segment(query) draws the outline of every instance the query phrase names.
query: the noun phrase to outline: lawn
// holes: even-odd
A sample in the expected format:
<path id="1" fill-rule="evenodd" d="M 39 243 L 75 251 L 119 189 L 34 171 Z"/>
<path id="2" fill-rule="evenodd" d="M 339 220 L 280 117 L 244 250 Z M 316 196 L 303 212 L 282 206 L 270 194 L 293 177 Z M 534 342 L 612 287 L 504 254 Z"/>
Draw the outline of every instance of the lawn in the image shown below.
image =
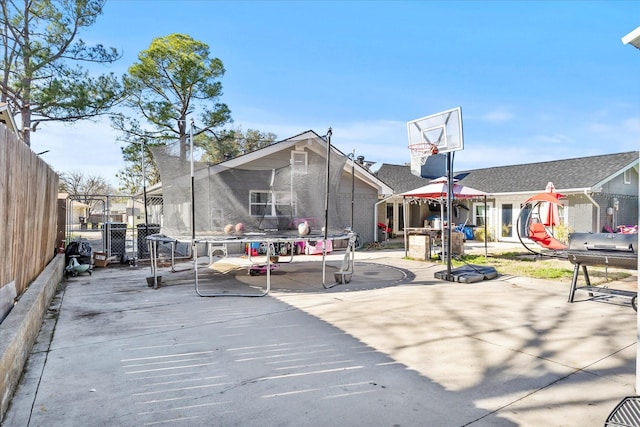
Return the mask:
<path id="1" fill-rule="evenodd" d="M 491 265 L 502 275 L 510 275 L 558 281 L 564 283 L 570 283 L 572 279 L 574 266 L 566 259 L 554 257 L 537 256 L 525 251 L 518 252 L 507 252 L 492 254 L 488 256 L 471 254 L 456 256 L 452 260 L 452 267 L 459 267 L 466 263 L 477 265 Z M 621 280 L 630 276 L 634 273 L 629 270 L 599 267 L 588 267 L 589 277 L 592 285 L 600 285 L 612 281 Z M 372 250 L 391 249 L 403 247 L 403 243 L 395 243 L 369 247 L 364 250 Z M 583 286 L 584 280 L 581 272 L 578 284 Z"/>
<path id="2" fill-rule="evenodd" d="M 573 276 L 574 265 L 566 259 L 551 257 L 540 256 L 519 252 L 506 252 L 497 254 L 492 254 L 487 257 L 483 255 L 464 255 L 452 260 L 452 266 L 457 267 L 466 263 L 480 265 L 491 265 L 501 274 L 552 280 L 570 283 Z M 588 267 L 589 277 L 592 285 L 598 285 L 611 281 L 625 279 L 633 274 L 628 270 L 599 267 Z M 581 274 L 578 281 L 585 280 Z"/>

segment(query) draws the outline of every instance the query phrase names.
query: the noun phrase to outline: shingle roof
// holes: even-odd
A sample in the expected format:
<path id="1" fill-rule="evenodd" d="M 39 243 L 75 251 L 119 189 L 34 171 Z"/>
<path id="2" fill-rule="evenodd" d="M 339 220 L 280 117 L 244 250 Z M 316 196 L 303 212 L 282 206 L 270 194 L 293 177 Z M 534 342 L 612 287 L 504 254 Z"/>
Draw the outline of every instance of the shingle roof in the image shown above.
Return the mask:
<path id="1" fill-rule="evenodd" d="M 582 189 L 594 187 L 632 165 L 638 163 L 639 151 L 577 158 L 535 163 L 487 168 L 464 171 L 470 174 L 461 181 L 465 185 L 489 193 L 503 193 L 541 191 L 545 189 L 548 182 L 553 182 L 556 190 L 569 189 Z M 378 177 L 390 186 L 396 194 L 411 190 L 426 184 L 429 180 L 412 175 L 409 166 L 383 164 L 377 172 Z M 456 175 L 463 171 L 456 171 Z"/>
<path id="2" fill-rule="evenodd" d="M 376 176 L 390 187 L 392 188 L 395 194 L 406 192 L 428 184 L 430 180 L 413 175 L 410 170 L 410 166 L 406 165 L 396 165 L 383 163 L 379 169 L 375 173 Z"/>

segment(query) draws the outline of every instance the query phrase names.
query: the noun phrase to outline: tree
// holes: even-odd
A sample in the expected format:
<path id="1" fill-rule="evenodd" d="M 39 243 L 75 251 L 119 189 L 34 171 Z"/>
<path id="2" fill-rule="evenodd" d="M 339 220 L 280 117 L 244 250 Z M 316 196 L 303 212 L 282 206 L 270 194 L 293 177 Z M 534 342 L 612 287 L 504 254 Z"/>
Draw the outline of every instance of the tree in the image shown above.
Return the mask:
<path id="1" fill-rule="evenodd" d="M 205 155 L 202 161 L 206 161 L 213 164 L 234 158 L 267 146 L 275 142 L 277 137 L 274 133 L 268 132 L 263 132 L 253 129 L 248 129 L 245 133 L 239 127 L 238 129 L 226 130 L 201 139 L 198 143 L 205 149 Z"/>
<path id="2" fill-rule="evenodd" d="M 152 143 L 163 143 L 176 140 L 180 141 L 180 156 L 185 159 L 188 151 L 188 137 L 190 130 L 189 115 L 198 111 L 198 127 L 193 136 L 213 131 L 231 121 L 230 111 L 226 105 L 218 101 L 223 92 L 220 80 L 225 71 L 221 59 L 210 57 L 209 46 L 184 34 L 172 34 L 167 36 L 154 39 L 147 50 L 141 51 L 138 56 L 138 61 L 129 68 L 128 73 L 124 78 L 124 86 L 127 96 L 124 105 L 143 119 L 148 127 L 143 127 L 136 118 L 119 114 L 112 119 L 112 126 L 121 133 L 121 140 L 130 144 L 140 144 L 142 140 Z"/>
<path id="3" fill-rule="evenodd" d="M 194 138 L 195 145 L 203 149 L 204 153 L 197 161 L 206 162 L 216 164 L 267 146 L 275 142 L 277 137 L 274 133 L 266 132 L 250 129 L 245 132 L 240 128 L 229 130 L 223 130 L 216 133 L 200 134 Z M 128 145 L 122 148 L 123 158 L 127 166 L 116 174 L 120 182 L 119 190 L 132 194 L 141 193 L 141 185 L 143 177 L 148 186 L 160 182 L 160 175 L 149 149 L 153 144 L 144 139 L 140 141 L 145 141 L 144 148 L 144 158 L 142 158 L 142 148 L 140 143 Z M 141 171 L 144 164 L 144 177 Z"/>
<path id="4" fill-rule="evenodd" d="M 89 206 L 88 215 L 94 210 L 100 207 L 104 208 L 104 197 L 99 197 L 114 193 L 113 189 L 106 179 L 100 176 L 94 175 L 86 175 L 82 172 L 64 172 L 60 174 L 59 188 L 60 192 L 66 193 L 73 197 L 73 199 L 86 204 Z"/>
<path id="5" fill-rule="evenodd" d="M 88 46 L 78 37 L 81 30 L 94 24 L 101 13 L 106 0 L 43 0 L 15 1 L 1 0 L 0 5 L 0 37 L 2 41 L 2 50 L 0 58 L 0 101 L 7 103 L 13 112 L 20 114 L 19 131 L 24 142 L 30 146 L 30 131 L 35 132 L 39 124 L 45 122 L 74 122 L 108 113 L 121 97 L 121 83 L 112 73 L 93 77 L 78 63 L 111 63 L 121 57 L 114 48 L 106 48 L 102 45 Z"/>
<path id="6" fill-rule="evenodd" d="M 123 159 L 127 165 L 124 169 L 119 170 L 115 175 L 119 180 L 119 190 L 129 194 L 137 194 L 141 192 L 144 185 L 143 180 L 148 185 L 157 184 L 160 180 L 160 176 L 152 155 L 149 149 L 149 143 L 143 139 L 138 144 L 130 144 L 122 148 Z"/>

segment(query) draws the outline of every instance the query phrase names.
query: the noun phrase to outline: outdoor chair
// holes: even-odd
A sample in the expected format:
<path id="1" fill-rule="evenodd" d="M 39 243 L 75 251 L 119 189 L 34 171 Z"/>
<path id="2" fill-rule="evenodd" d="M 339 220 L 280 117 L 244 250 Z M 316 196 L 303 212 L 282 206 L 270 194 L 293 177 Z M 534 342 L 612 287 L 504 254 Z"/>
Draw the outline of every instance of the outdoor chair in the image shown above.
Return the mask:
<path id="1" fill-rule="evenodd" d="M 547 230 L 543 223 L 536 222 L 532 222 L 530 225 L 528 237 L 535 242 L 544 248 L 553 250 L 558 251 L 566 250 L 567 246 L 558 240 L 553 237 Z"/>

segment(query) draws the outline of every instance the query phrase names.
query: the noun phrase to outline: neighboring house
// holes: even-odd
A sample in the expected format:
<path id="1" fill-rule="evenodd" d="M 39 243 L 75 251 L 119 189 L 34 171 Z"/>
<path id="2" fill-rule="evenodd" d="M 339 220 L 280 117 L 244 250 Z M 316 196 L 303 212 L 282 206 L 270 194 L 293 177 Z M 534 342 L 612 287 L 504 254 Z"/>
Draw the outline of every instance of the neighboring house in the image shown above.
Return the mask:
<path id="1" fill-rule="evenodd" d="M 92 206 L 81 202 L 75 201 L 71 205 L 71 209 L 67 211 L 67 215 L 66 222 L 69 224 L 75 225 L 79 228 L 87 222 L 88 214 Z M 66 200 L 69 196 L 65 193 L 59 193 L 57 198 Z"/>
<path id="2" fill-rule="evenodd" d="M 220 231 L 231 225 L 270 231 L 291 229 L 292 220 L 309 219 L 318 232 L 324 222 L 325 177 L 327 150 L 327 140 L 310 130 L 271 145 L 214 165 L 198 164 L 193 180 L 196 191 L 194 208 L 196 235 Z M 375 207 L 381 198 L 392 195 L 392 189 L 373 174 L 363 163 L 344 154 L 332 144 L 331 157 L 331 181 L 339 184 L 330 189 L 332 205 L 328 208 L 340 218 L 340 224 L 330 221 L 330 229 L 349 227 L 353 217 L 353 228 L 360 235 L 362 243 L 373 242 L 376 224 Z M 177 174 L 174 167 L 180 161 L 164 158 L 153 152 L 160 169 L 162 184 L 148 189 L 148 196 L 163 196 L 162 233 L 182 235 L 188 230 L 191 216 L 188 181 L 184 178 L 187 173 L 184 168 Z M 173 166 L 174 178 L 169 181 L 163 174 L 163 163 Z"/>
<path id="3" fill-rule="evenodd" d="M 536 163 L 488 168 L 465 171 L 468 175 L 461 180 L 461 184 L 487 193 L 487 225 L 491 236 L 501 241 L 518 241 L 516 222 L 523 204 L 530 196 L 544 191 L 549 182 L 553 183 L 557 192 L 568 196 L 561 212 L 563 221 L 569 232 L 600 232 L 606 228 L 616 229 L 618 225 L 638 225 L 638 183 L 639 151 L 628 152 Z M 385 205 L 378 210 L 379 220 L 389 219 L 392 230 L 396 233 L 403 231 L 403 199 L 399 194 L 426 185 L 430 180 L 411 175 L 410 166 L 383 164 L 375 175 L 394 189 L 394 196 L 386 199 Z M 466 201 L 455 201 L 454 223 L 481 226 L 484 216 L 484 200 Z M 422 227 L 427 216 L 439 214 L 441 208 L 434 203 L 426 203 L 422 206 L 406 205 L 410 210 L 408 227 Z"/>

